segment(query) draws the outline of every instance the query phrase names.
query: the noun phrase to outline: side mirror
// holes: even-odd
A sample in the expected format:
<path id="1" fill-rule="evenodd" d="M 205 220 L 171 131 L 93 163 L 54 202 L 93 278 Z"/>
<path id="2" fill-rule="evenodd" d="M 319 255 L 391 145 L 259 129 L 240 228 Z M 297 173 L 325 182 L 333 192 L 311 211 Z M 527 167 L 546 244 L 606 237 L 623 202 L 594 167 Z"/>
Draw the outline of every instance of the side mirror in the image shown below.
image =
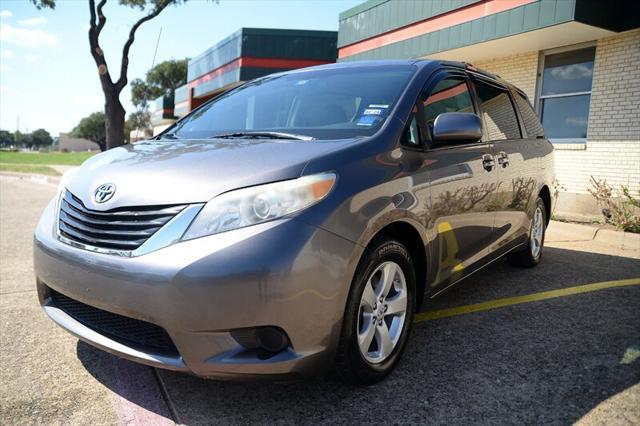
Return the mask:
<path id="1" fill-rule="evenodd" d="M 446 112 L 438 115 L 434 121 L 432 132 L 432 137 L 434 144 L 438 146 L 442 145 L 477 142 L 482 136 L 482 123 L 480 117 L 474 113 L 452 112 Z"/>

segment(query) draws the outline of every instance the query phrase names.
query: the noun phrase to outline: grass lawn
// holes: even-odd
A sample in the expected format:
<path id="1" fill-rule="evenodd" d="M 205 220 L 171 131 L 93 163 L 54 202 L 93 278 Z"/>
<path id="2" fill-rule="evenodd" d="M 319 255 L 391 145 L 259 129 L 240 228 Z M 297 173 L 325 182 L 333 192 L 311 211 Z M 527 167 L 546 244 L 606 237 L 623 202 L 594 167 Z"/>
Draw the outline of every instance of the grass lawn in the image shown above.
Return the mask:
<path id="1" fill-rule="evenodd" d="M 34 174 L 41 174 L 53 176 L 60 176 L 60 173 L 54 169 L 45 165 L 33 164 L 0 164 L 0 171 L 14 172 Z"/>
<path id="2" fill-rule="evenodd" d="M 21 164 L 44 165 L 48 164 L 63 165 L 68 165 L 73 166 L 82 164 L 87 159 L 96 154 L 96 152 L 50 152 L 46 153 L 34 152 L 0 152 L 0 163 L 7 164 Z"/>

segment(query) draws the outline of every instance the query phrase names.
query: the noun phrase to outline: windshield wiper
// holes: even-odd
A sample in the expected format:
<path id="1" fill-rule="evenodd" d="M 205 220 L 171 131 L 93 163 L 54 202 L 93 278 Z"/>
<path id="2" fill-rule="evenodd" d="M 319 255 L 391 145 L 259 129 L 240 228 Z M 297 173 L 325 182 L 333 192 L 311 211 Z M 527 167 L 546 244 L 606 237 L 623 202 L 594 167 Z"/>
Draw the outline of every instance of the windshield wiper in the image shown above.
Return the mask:
<path id="1" fill-rule="evenodd" d="M 168 139 L 175 140 L 180 139 L 175 133 L 171 132 L 172 133 L 168 133 L 160 135 L 155 138 L 158 140 L 164 139 Z"/>
<path id="2" fill-rule="evenodd" d="M 316 139 L 310 136 L 293 134 L 289 133 L 279 132 L 258 131 L 254 132 L 235 132 L 211 136 L 212 139 L 218 138 L 227 139 L 242 138 L 265 139 L 275 139 L 298 140 L 312 140 Z"/>

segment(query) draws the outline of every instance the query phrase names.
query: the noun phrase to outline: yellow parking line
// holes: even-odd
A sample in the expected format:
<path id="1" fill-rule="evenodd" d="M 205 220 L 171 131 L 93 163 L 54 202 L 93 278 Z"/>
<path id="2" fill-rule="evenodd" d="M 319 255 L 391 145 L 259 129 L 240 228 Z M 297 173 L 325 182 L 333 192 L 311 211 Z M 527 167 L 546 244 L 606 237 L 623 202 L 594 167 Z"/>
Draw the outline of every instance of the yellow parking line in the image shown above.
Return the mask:
<path id="1" fill-rule="evenodd" d="M 548 291 L 513 297 L 497 299 L 475 304 L 421 313 L 414 315 L 414 322 L 420 322 L 488 310 L 514 305 L 550 299 L 572 295 L 597 291 L 610 288 L 627 286 L 640 285 L 640 278 L 632 278 L 623 280 L 602 282 L 583 285 Z"/>

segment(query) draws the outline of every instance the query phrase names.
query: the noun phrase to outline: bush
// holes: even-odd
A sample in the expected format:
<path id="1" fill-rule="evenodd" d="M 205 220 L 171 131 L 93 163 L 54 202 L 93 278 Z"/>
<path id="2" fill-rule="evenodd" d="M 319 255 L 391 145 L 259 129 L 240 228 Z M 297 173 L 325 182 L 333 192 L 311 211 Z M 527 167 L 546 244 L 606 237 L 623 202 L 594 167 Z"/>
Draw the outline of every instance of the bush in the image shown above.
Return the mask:
<path id="1" fill-rule="evenodd" d="M 638 213 L 640 209 L 640 190 L 637 198 L 634 197 L 626 186 L 621 186 L 622 197 L 614 197 L 612 187 L 607 184 L 606 180 L 599 180 L 591 176 L 591 186 L 588 190 L 595 198 L 599 206 L 601 206 L 605 221 L 613 225 L 617 228 L 629 232 L 640 233 L 640 216 Z"/>

